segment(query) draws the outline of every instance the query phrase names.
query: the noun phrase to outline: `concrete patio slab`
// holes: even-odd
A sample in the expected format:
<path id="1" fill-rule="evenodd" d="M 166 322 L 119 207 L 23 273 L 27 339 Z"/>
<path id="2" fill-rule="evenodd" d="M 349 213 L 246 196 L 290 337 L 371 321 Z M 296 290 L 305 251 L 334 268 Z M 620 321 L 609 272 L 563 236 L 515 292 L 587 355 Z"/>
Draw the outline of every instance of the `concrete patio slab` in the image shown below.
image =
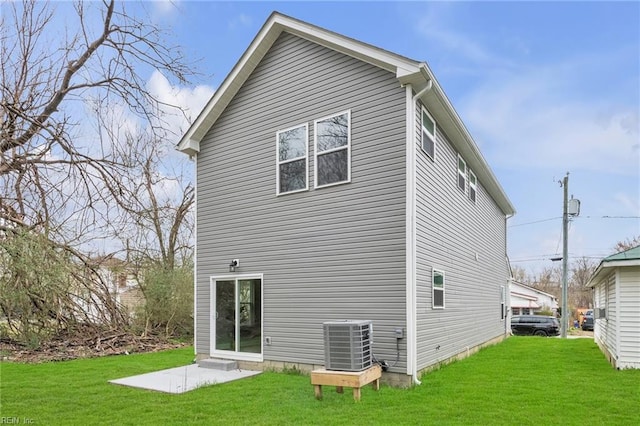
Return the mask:
<path id="1" fill-rule="evenodd" d="M 178 394 L 209 385 L 218 384 L 256 375 L 261 373 L 261 371 L 240 370 L 239 369 L 228 371 L 202 368 L 195 364 L 174 368 L 109 381 L 110 383 L 127 386 L 169 393 Z"/>

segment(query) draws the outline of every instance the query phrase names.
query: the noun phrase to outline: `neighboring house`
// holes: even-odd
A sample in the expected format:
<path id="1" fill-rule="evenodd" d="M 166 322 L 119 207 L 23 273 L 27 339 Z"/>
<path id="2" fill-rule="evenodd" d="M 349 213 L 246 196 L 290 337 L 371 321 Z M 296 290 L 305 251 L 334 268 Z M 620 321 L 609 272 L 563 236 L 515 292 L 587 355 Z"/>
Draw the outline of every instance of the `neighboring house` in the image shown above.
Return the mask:
<path id="1" fill-rule="evenodd" d="M 640 368 L 640 246 L 612 255 L 603 259 L 586 286 L 592 287 L 594 292 L 594 316 L 595 320 L 594 333 L 594 339 L 612 365 L 618 369 L 631 368 Z"/>
<path id="2" fill-rule="evenodd" d="M 417 381 L 421 371 L 453 357 L 467 355 L 479 346 L 505 338 L 509 326 L 505 320 L 509 271 L 506 256 L 506 220 L 515 210 L 427 65 L 274 12 L 179 143 L 178 149 L 195 159 L 197 186 L 195 294 L 195 350 L 198 358 L 211 357 L 234 359 L 254 368 L 281 368 L 292 363 L 302 370 L 324 365 L 323 322 L 342 319 L 373 320 L 373 347 L 375 356 L 392 364 L 385 380 L 404 385 Z"/>
<path id="3" fill-rule="evenodd" d="M 117 258 L 113 257 L 100 265 L 100 271 L 109 286 L 109 290 L 118 305 L 126 309 L 130 315 L 134 315 L 137 308 L 142 305 L 144 299 L 135 271 L 127 262 Z"/>
<path id="4" fill-rule="evenodd" d="M 558 309 L 558 303 L 556 297 L 542 291 L 513 280 L 510 284 L 510 305 L 512 315 L 529 315 L 538 313 L 542 311 L 550 311 L 556 316 Z"/>
<path id="5" fill-rule="evenodd" d="M 144 297 L 140 288 L 134 269 L 125 261 L 109 255 L 92 259 L 93 264 L 97 271 L 103 284 L 114 302 L 120 307 L 125 309 L 129 315 L 135 315 L 136 310 L 144 301 Z M 95 320 L 99 322 L 102 317 L 99 313 L 103 307 L 102 302 L 99 298 L 93 297 L 87 300 L 86 295 L 84 299 L 79 299 L 80 306 Z"/>

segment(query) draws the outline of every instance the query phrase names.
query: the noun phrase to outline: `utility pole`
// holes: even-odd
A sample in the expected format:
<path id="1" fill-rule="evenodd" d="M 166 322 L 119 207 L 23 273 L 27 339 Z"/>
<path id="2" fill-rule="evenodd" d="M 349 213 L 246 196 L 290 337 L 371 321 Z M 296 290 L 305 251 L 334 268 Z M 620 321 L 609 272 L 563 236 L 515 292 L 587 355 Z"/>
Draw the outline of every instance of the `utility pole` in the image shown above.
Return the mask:
<path id="1" fill-rule="evenodd" d="M 568 230 L 569 216 L 574 217 L 579 215 L 580 211 L 580 201 L 572 197 L 570 201 L 568 198 L 568 192 L 569 174 L 568 172 L 560 183 L 564 190 L 563 205 L 563 231 L 562 229 L 563 241 L 562 270 L 562 299 L 561 332 L 561 338 L 566 338 L 567 336 L 568 318 L 569 320 L 568 311 Z"/>
<path id="2" fill-rule="evenodd" d="M 566 176 L 563 179 L 562 185 L 564 190 L 563 207 L 563 246 L 562 269 L 562 301 L 561 324 L 561 338 L 566 338 L 567 334 L 568 314 L 567 316 L 568 306 L 567 300 L 568 298 L 568 272 L 567 270 L 568 264 L 568 189 L 569 173 L 567 172 Z"/>

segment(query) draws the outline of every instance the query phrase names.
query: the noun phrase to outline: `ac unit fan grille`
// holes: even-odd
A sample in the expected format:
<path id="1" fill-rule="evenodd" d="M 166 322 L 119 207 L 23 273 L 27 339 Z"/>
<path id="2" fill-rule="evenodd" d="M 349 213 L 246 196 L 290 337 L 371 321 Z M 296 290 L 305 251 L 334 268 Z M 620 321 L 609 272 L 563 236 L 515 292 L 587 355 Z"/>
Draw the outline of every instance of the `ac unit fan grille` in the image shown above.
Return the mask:
<path id="1" fill-rule="evenodd" d="M 362 371 L 372 366 L 372 350 L 371 346 L 372 330 L 372 325 L 371 321 L 335 321 L 324 323 L 325 353 L 325 368 L 329 370 L 352 371 Z"/>

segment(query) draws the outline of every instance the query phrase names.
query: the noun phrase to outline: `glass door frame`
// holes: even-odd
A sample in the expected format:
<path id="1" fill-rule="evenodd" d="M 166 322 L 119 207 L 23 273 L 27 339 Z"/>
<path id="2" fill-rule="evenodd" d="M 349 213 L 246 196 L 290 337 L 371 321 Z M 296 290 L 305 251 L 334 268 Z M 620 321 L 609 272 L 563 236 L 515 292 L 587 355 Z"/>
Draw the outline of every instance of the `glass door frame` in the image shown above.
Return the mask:
<path id="1" fill-rule="evenodd" d="M 264 338 L 261 338 L 261 344 L 260 353 L 253 353 L 216 349 L 216 320 L 217 316 L 216 281 L 235 281 L 235 289 L 234 293 L 235 297 L 235 320 L 236 334 L 239 334 L 240 322 L 240 299 L 238 293 L 238 282 L 244 280 L 259 279 L 261 283 L 261 288 L 260 297 L 261 301 L 260 305 L 260 318 L 261 336 L 263 336 L 264 324 L 263 307 L 264 303 L 264 285 L 263 274 L 235 274 L 231 275 L 218 275 L 210 277 L 210 356 L 228 359 L 263 362 Z"/>

